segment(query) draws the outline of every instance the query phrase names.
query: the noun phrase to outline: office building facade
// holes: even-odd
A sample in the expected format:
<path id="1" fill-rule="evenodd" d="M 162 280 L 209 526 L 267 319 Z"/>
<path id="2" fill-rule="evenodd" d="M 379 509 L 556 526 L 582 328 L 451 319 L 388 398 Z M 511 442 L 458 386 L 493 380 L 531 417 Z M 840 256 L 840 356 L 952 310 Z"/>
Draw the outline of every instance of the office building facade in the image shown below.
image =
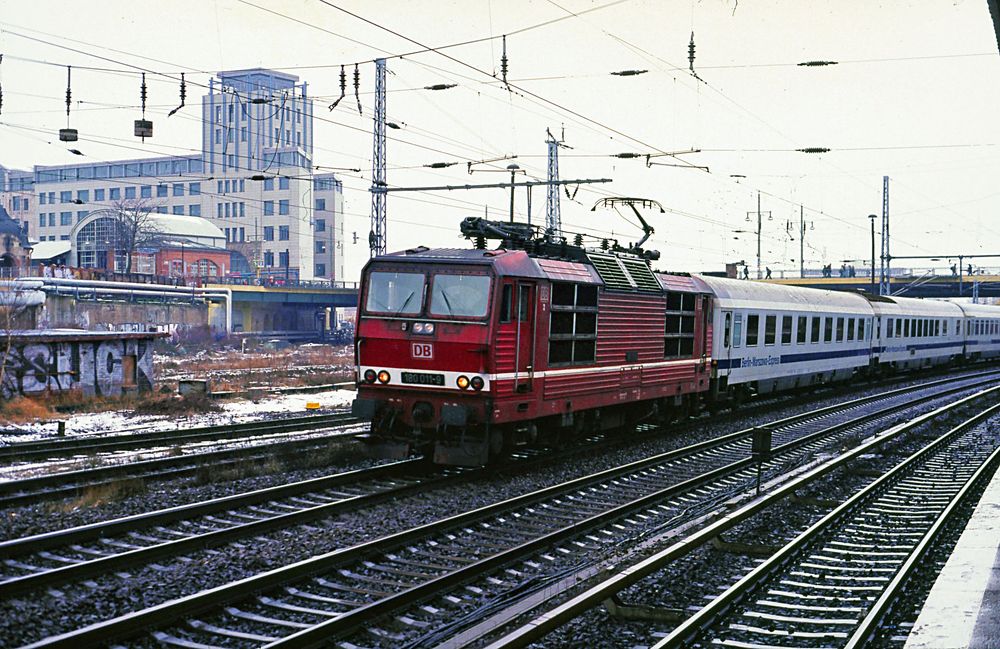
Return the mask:
<path id="1" fill-rule="evenodd" d="M 155 212 L 209 220 L 225 233 L 227 246 L 247 259 L 242 272 L 263 276 L 283 276 L 300 279 L 342 279 L 343 263 L 335 252 L 342 249 L 342 184 L 331 174 L 313 174 L 313 106 L 305 84 L 295 76 L 262 69 L 218 73 L 202 100 L 202 154 L 53 166 L 36 166 L 32 172 L 5 172 L 3 200 L 14 220 L 26 221 L 30 238 L 41 241 L 70 240 L 72 226 L 96 211 L 112 213 L 123 204 Z M 121 255 L 103 254 L 111 243 L 92 239 L 71 242 L 73 263 L 86 267 L 96 259 L 118 259 Z"/>

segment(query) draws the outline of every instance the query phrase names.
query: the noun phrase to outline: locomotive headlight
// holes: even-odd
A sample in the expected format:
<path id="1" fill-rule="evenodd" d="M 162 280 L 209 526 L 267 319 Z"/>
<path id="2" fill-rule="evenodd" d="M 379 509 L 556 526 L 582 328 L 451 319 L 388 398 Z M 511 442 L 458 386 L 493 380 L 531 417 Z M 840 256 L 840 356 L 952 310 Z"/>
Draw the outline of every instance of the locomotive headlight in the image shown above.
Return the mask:
<path id="1" fill-rule="evenodd" d="M 364 381 L 370 384 L 374 383 L 376 379 L 376 373 L 373 369 L 369 369 L 364 372 Z"/>
<path id="2" fill-rule="evenodd" d="M 478 376 L 474 376 L 471 380 L 471 385 L 474 390 L 479 391 L 483 389 L 484 385 L 484 380 Z"/>
<path id="3" fill-rule="evenodd" d="M 456 382 L 459 388 L 464 390 L 469 388 L 470 385 L 470 381 L 468 377 L 464 375 L 458 377 Z"/>
<path id="4" fill-rule="evenodd" d="M 378 379 L 380 383 L 386 384 L 390 381 L 390 376 L 389 371 L 383 370 L 378 373 Z"/>
<path id="5" fill-rule="evenodd" d="M 432 334 L 434 332 L 434 328 L 435 328 L 433 323 L 425 323 L 424 326 L 424 333 L 428 334 Z"/>
<path id="6" fill-rule="evenodd" d="M 424 324 L 419 322 L 414 324 L 412 329 L 414 333 L 424 333 Z"/>

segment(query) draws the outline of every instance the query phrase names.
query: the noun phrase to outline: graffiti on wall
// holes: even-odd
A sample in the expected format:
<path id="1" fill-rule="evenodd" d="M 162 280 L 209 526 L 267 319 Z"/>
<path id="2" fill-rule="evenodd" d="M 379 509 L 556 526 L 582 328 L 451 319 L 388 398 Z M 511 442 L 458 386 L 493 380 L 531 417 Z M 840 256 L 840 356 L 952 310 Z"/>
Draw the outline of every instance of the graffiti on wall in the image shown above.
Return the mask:
<path id="1" fill-rule="evenodd" d="M 31 395 L 78 390 L 87 395 L 102 396 L 116 396 L 133 391 L 152 391 L 153 385 L 152 340 L 141 338 L 123 339 L 94 341 L 74 340 L 40 342 L 12 340 L 9 351 L 3 358 L 3 377 L 0 383 L 0 398 L 9 398 L 15 395 Z"/>

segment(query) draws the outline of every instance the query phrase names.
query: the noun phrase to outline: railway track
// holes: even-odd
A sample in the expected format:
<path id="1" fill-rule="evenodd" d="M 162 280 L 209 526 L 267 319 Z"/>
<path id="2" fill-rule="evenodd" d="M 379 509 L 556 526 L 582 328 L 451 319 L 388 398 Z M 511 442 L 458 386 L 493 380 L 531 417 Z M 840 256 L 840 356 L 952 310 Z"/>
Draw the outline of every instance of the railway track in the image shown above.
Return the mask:
<path id="1" fill-rule="evenodd" d="M 147 432 L 126 431 L 121 433 L 113 432 L 74 437 L 26 442 L 16 442 L 0 446 L 0 462 L 17 463 L 40 459 L 92 454 L 159 446 L 243 438 L 259 435 L 271 435 L 308 430 L 359 421 L 345 411 L 325 414 L 295 417 L 270 421 L 256 421 L 194 428 Z"/>
<path id="2" fill-rule="evenodd" d="M 719 617 L 739 610 L 742 602 L 750 607 L 768 597 L 758 589 L 748 595 L 757 598 L 753 603 L 748 599 L 727 600 L 731 608 L 720 610 L 724 598 L 730 597 L 752 582 L 752 576 L 768 570 L 777 571 L 787 568 L 796 557 L 777 556 L 778 548 L 771 550 L 767 562 L 754 570 L 737 571 L 738 575 L 725 585 L 709 594 L 710 598 L 720 591 L 726 591 L 706 609 L 689 618 L 691 609 L 663 609 L 623 603 L 618 594 L 648 580 L 670 579 L 663 573 L 676 562 L 708 544 L 721 540 L 722 534 L 758 517 L 831 475 L 877 454 L 886 446 L 903 441 L 912 431 L 932 422 L 939 416 L 986 401 L 991 405 L 923 449 L 922 454 L 970 430 L 988 417 L 996 416 L 1000 407 L 995 405 L 1000 393 L 1000 387 L 993 387 L 892 427 L 854 448 L 815 466 L 797 476 L 789 476 L 763 496 L 746 495 L 740 503 L 734 500 L 726 513 L 686 522 L 634 548 L 634 553 L 642 559 L 613 560 L 605 563 L 602 570 L 585 570 L 570 575 L 560 584 L 561 588 L 553 588 L 531 603 L 536 608 L 545 605 L 548 599 L 561 592 L 571 594 L 572 584 L 610 570 L 614 573 L 560 604 L 536 615 L 488 645 L 488 649 L 510 649 L 528 646 L 595 607 L 603 604 L 625 619 L 643 620 L 653 638 L 667 636 L 657 647 L 693 646 L 702 628 L 712 627 Z M 897 533 L 867 521 L 858 526 L 865 538 L 854 548 L 839 548 L 831 553 L 834 559 L 820 557 L 819 561 L 831 569 L 828 582 L 816 584 L 813 599 L 804 596 L 805 608 L 815 604 L 818 617 L 825 613 L 835 627 L 844 623 L 837 605 L 830 605 L 825 612 L 823 599 L 841 587 L 840 598 L 856 602 L 862 599 L 869 608 L 878 597 L 878 589 L 860 583 L 860 578 L 873 576 L 888 593 L 887 583 L 897 584 L 916 566 L 927 547 L 925 540 L 905 538 L 911 531 L 904 528 L 914 522 L 897 499 L 889 504 L 884 513 L 900 516 L 904 521 Z M 452 637 L 440 647 L 457 647 L 489 635 L 530 609 L 522 608 L 498 611 L 477 621 L 478 625 Z M 801 632 L 801 643 L 795 644 L 779 632 L 765 639 L 756 638 L 757 644 L 743 644 L 741 639 L 717 637 L 713 646 L 749 647 L 843 646 L 820 633 L 816 638 L 809 635 L 817 629 L 811 628 Z M 941 506 L 935 495 L 917 489 L 917 493 L 924 499 L 923 506 L 912 518 L 919 521 L 925 518 L 934 506 Z M 885 493 L 887 482 L 880 472 L 877 482 L 867 485 L 861 493 L 878 497 Z M 857 550 L 859 555 L 867 551 L 875 569 L 867 576 L 862 563 L 852 564 L 852 550 Z M 809 535 L 821 533 L 822 523 L 834 519 L 836 514 L 830 514 L 798 536 L 790 545 L 794 546 Z M 877 569 L 891 563 L 902 563 L 904 568 L 887 577 Z M 839 521 L 852 512 L 843 513 L 866 495 L 858 495 L 838 509 Z M 991 430 L 992 443 L 985 445 L 987 455 L 1000 445 L 1000 436 Z M 930 480 L 939 479 L 942 487 L 950 482 L 951 475 L 943 472 L 939 476 L 930 475 Z M 695 584 L 710 589 L 715 588 L 710 578 L 694 579 Z M 877 530 L 894 539 L 878 548 Z M 790 630 L 795 615 L 789 607 L 783 630 Z M 846 568 L 838 575 L 834 564 L 839 556 Z M 906 541 L 917 545 L 917 551 L 907 554 Z M 702 607 L 702 599 L 690 593 L 687 598 Z M 995 468 L 999 457 L 993 453 L 988 461 Z M 675 630 L 671 635 L 653 632 L 664 628 Z M 892 597 L 882 597 L 880 604 L 891 604 Z M 776 598 L 776 609 L 789 602 Z M 883 613 L 869 613 L 868 623 Z M 791 592 L 789 584 L 773 589 Z M 972 450 L 982 457 L 982 447 Z M 731 584 L 742 578 L 738 585 L 727 590 Z M 934 533 L 940 530 L 939 523 L 934 523 Z M 851 595 L 850 590 L 855 584 L 859 588 Z M 658 550 L 650 555 L 646 548 Z M 895 537 L 904 537 L 901 545 Z M 750 551 L 748 546 L 736 552 Z M 891 546 L 900 545 L 899 553 Z M 986 475 L 979 472 L 977 480 Z M 791 578 L 801 582 L 801 576 Z M 949 503 L 947 511 L 954 511 Z"/>
<path id="3" fill-rule="evenodd" d="M 996 432 L 986 430 L 981 420 L 1000 411 L 1000 405 L 993 405 L 932 442 L 842 504 L 678 627 L 654 648 L 727 646 L 732 647 L 770 646 L 779 643 L 783 647 L 813 647 L 819 641 L 826 647 L 862 648 L 881 631 L 879 623 L 906 588 L 909 577 L 941 531 L 961 511 L 959 505 L 993 476 L 1000 461 L 1000 446 Z"/>
<path id="4" fill-rule="evenodd" d="M 31 646 L 82 647 L 134 636 L 139 630 L 154 629 L 157 641 L 173 646 L 311 646 L 360 634 L 364 645 L 396 646 L 433 635 L 436 629 L 500 598 L 515 599 L 546 583 L 546 576 L 613 552 L 623 538 L 642 536 L 746 491 L 754 481 L 755 471 L 750 457 L 750 431 L 741 431 L 398 533 L 330 553 L 42 641 Z M 832 445 L 859 435 L 865 427 L 894 421 L 901 410 L 997 380 L 997 373 L 963 381 L 950 380 L 861 399 L 770 424 L 776 445 L 772 471 L 786 471 Z"/>
<path id="5" fill-rule="evenodd" d="M 176 452 L 164 451 L 163 456 L 152 459 L 137 459 L 134 454 L 116 458 L 117 462 L 103 466 L 66 471 L 48 472 L 45 466 L 38 468 L 42 475 L 0 482 L 0 507 L 11 507 L 76 496 L 87 490 L 134 478 L 145 481 L 158 481 L 195 475 L 209 466 L 218 470 L 285 457 L 293 457 L 312 451 L 325 449 L 334 438 L 348 439 L 359 433 L 357 429 L 334 431 L 326 430 L 336 424 L 326 423 L 305 433 L 305 437 L 275 441 L 226 442 L 223 448 L 212 450 L 185 449 L 178 447 Z M 353 417 L 344 414 L 336 427 L 343 428 L 358 423 Z"/>

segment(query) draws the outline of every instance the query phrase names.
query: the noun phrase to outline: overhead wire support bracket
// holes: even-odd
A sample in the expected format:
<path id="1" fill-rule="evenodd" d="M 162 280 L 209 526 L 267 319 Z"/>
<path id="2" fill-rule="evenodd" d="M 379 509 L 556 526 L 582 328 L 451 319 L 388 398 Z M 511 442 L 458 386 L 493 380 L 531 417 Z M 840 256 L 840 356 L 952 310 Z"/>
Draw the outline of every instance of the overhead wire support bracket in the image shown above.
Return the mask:
<path id="1" fill-rule="evenodd" d="M 184 107 L 186 102 L 186 88 L 185 73 L 181 72 L 180 99 L 180 105 L 175 108 L 169 112 L 167 116 L 168 118 L 172 116 Z"/>
<path id="2" fill-rule="evenodd" d="M 340 95 L 329 107 L 329 111 L 333 111 L 337 106 L 346 96 L 346 73 L 345 66 L 341 65 L 339 81 L 340 79 Z"/>

